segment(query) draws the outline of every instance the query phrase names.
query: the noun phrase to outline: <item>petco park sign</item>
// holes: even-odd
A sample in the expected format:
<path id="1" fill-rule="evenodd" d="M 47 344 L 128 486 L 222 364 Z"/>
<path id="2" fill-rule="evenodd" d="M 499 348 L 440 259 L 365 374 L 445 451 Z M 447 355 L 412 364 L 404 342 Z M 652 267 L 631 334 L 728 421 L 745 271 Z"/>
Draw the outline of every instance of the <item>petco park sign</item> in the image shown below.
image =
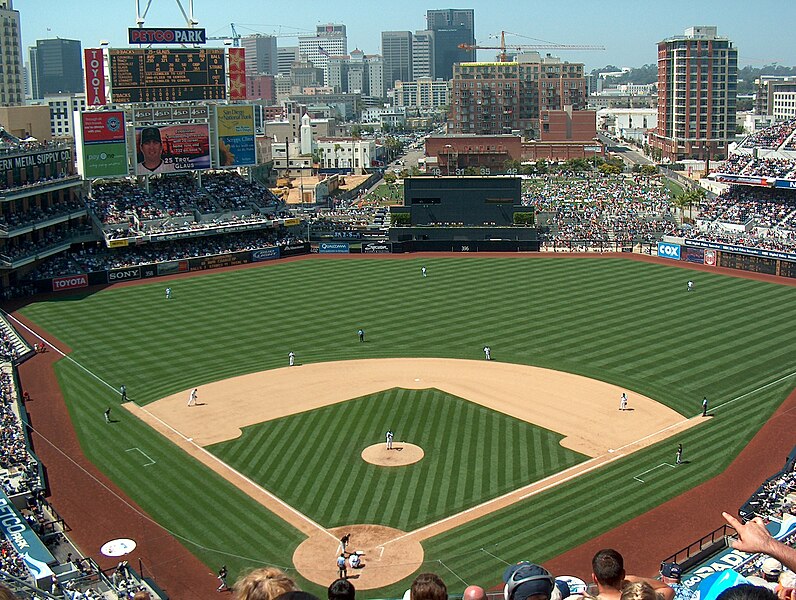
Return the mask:
<path id="1" fill-rule="evenodd" d="M 205 44 L 206 40 L 205 29 L 193 28 L 128 28 L 128 40 L 130 44 Z"/>

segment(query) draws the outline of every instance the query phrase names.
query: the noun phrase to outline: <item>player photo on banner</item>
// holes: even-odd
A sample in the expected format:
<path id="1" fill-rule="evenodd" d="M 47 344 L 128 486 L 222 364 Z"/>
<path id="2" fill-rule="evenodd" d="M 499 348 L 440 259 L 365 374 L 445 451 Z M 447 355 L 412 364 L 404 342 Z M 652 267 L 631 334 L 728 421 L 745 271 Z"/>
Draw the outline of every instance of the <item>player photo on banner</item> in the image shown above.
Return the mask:
<path id="1" fill-rule="evenodd" d="M 210 168 L 209 130 L 207 124 L 187 124 L 183 125 L 136 127 L 136 143 L 137 155 L 136 174 L 144 175 L 179 172 Z"/>

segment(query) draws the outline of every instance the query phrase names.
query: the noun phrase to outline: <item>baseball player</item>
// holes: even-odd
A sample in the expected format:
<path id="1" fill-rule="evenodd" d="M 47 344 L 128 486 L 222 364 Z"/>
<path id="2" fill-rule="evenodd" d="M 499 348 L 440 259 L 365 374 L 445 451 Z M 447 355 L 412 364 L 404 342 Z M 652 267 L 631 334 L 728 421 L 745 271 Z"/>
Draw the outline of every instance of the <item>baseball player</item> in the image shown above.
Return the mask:
<path id="1" fill-rule="evenodd" d="M 692 280 L 689 280 L 687 283 L 687 290 L 688 292 L 693 291 L 694 287 L 694 284 Z"/>
<path id="2" fill-rule="evenodd" d="M 394 435 L 392 431 L 388 430 L 386 434 L 386 448 L 387 450 L 391 450 L 393 446 L 393 441 Z"/>
<path id="3" fill-rule="evenodd" d="M 626 393 L 623 392 L 620 398 L 620 405 L 619 410 L 624 412 L 627 408 L 628 399 Z"/>
<path id="4" fill-rule="evenodd" d="M 294 352 L 290 351 L 288 355 L 289 362 L 289 366 L 294 366 L 295 359 L 295 355 Z"/>
<path id="5" fill-rule="evenodd" d="M 121 401 L 123 402 L 127 402 L 128 398 L 127 397 L 126 385 L 122 384 L 120 387 Z"/>
<path id="6" fill-rule="evenodd" d="M 679 464 L 678 465 L 682 463 L 682 459 L 683 447 L 681 443 L 678 446 L 676 454 L 676 464 Z"/>
<path id="7" fill-rule="evenodd" d="M 168 286 L 165 290 L 165 296 L 167 300 L 171 298 L 171 288 L 169 287 Z"/>
<path id="8" fill-rule="evenodd" d="M 361 328 L 359 328 L 357 332 L 359 339 L 360 342 L 364 342 L 365 340 L 365 334 L 363 329 Z"/>
<path id="9" fill-rule="evenodd" d="M 484 346 L 483 351 L 485 355 L 485 359 L 489 361 L 490 359 L 491 361 L 491 348 L 488 346 Z"/>
<path id="10" fill-rule="evenodd" d="M 111 407 L 109 407 L 104 411 L 104 416 L 106 424 L 111 422 L 110 416 L 111 412 Z"/>
<path id="11" fill-rule="evenodd" d="M 347 575 L 347 570 L 346 559 L 345 554 L 341 553 L 337 559 L 338 573 L 338 577 L 342 579 L 346 579 Z"/>
<path id="12" fill-rule="evenodd" d="M 702 402 L 702 417 L 706 417 L 707 416 L 708 406 L 708 401 L 706 397 L 707 396 L 704 396 Z"/>
<path id="13" fill-rule="evenodd" d="M 424 277 L 424 279 L 427 275 L 427 270 L 425 266 L 422 266 L 421 269 L 422 277 Z"/>
<path id="14" fill-rule="evenodd" d="M 189 397 L 188 404 L 187 404 L 189 407 L 195 405 L 198 397 L 198 388 L 194 388 L 190 393 Z"/>
<path id="15" fill-rule="evenodd" d="M 227 582 L 227 578 L 228 572 L 226 565 L 223 565 L 219 571 L 217 577 L 220 583 L 217 589 L 217 593 L 228 588 Z"/>

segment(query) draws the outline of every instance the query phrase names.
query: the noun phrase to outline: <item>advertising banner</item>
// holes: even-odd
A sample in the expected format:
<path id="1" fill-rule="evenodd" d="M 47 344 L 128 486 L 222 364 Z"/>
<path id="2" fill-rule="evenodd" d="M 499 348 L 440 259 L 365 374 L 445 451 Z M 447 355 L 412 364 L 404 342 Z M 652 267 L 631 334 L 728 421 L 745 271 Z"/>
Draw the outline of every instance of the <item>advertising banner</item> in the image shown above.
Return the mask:
<path id="1" fill-rule="evenodd" d="M 189 265 L 187 260 L 175 261 L 170 261 L 157 264 L 157 270 L 159 275 L 163 275 L 189 272 Z"/>
<path id="2" fill-rule="evenodd" d="M 392 252 L 392 247 L 390 242 L 367 242 L 362 244 L 362 253 L 368 254 L 373 253 L 386 254 Z"/>
<path id="3" fill-rule="evenodd" d="M 321 242 L 319 245 L 319 253 L 323 254 L 328 253 L 343 253 L 348 254 L 350 250 L 348 243 L 340 242 Z"/>
<path id="4" fill-rule="evenodd" d="M 282 257 L 294 256 L 308 254 L 311 250 L 311 245 L 307 242 L 302 243 L 293 243 L 286 246 L 282 247 L 280 252 Z"/>
<path id="5" fill-rule="evenodd" d="M 716 266 L 717 262 L 717 251 L 713 249 L 705 249 L 704 254 L 704 264 L 711 266 Z"/>
<path id="6" fill-rule="evenodd" d="M 52 279 L 52 291 L 60 291 L 88 287 L 88 276 L 84 274 L 70 276 L 58 277 Z"/>
<path id="7" fill-rule="evenodd" d="M 123 111 L 104 111 L 100 112 L 81 112 L 82 142 L 82 173 L 85 178 L 112 177 L 119 177 L 126 176 L 128 172 L 124 117 Z"/>
<path id="8" fill-rule="evenodd" d="M 257 249 L 252 251 L 251 258 L 252 262 L 259 262 L 269 260 L 278 259 L 280 256 L 280 247 L 269 247 L 267 248 Z"/>
<path id="9" fill-rule="evenodd" d="M 180 125 L 136 127 L 136 143 L 137 159 L 136 174 L 143 175 L 162 173 L 170 173 L 210 168 L 209 127 L 205 124 L 186 124 Z"/>
<path id="10" fill-rule="evenodd" d="M 121 281 L 141 279 L 141 268 L 137 266 L 135 267 L 131 267 L 113 270 L 108 271 L 108 283 L 115 283 Z"/>
<path id="11" fill-rule="evenodd" d="M 687 247 L 686 250 L 686 256 L 685 258 L 687 262 L 699 264 L 704 264 L 705 260 L 705 250 L 703 249 Z"/>
<path id="12" fill-rule="evenodd" d="M 775 183 L 775 187 L 779 188 L 796 189 L 796 180 L 777 179 Z"/>
<path id="13" fill-rule="evenodd" d="M 229 100 L 247 100 L 247 86 L 245 64 L 245 48 L 239 48 L 231 47 L 227 50 L 229 65 L 229 92 L 228 96 Z"/>
<path id="14" fill-rule="evenodd" d="M 218 140 L 218 164 L 222 167 L 235 167 L 252 165 L 256 164 L 255 141 L 254 107 L 250 105 L 219 105 L 216 109 Z"/>
<path id="15" fill-rule="evenodd" d="M 0 529 L 5 537 L 11 544 L 23 560 L 31 574 L 37 581 L 47 576 L 52 576 L 52 572 L 48 565 L 58 563 L 38 536 L 30 527 L 7 496 L 4 491 L 0 490 Z"/>
<path id="16" fill-rule="evenodd" d="M 30 167 L 40 166 L 54 163 L 57 167 L 53 170 L 65 171 L 67 164 L 72 162 L 72 149 L 63 149 L 59 150 L 36 152 L 32 152 L 19 155 L 0 158 L 0 181 L 7 181 L 10 174 L 15 182 L 21 180 L 20 174 Z"/>
<path id="17" fill-rule="evenodd" d="M 677 244 L 674 244 L 662 242 L 658 242 L 657 247 L 657 256 L 676 260 L 680 260 L 681 256 L 681 246 Z"/>
<path id="18" fill-rule="evenodd" d="M 192 259 L 188 260 L 191 271 L 212 269 L 236 265 L 246 264 L 250 262 L 250 251 L 246 251 L 229 254 L 217 255 Z"/>
<path id="19" fill-rule="evenodd" d="M 84 64 L 86 99 L 86 105 L 90 107 L 98 106 L 102 106 L 106 104 L 106 92 L 105 83 L 104 60 L 102 49 L 87 49 L 84 49 Z"/>
<path id="20" fill-rule="evenodd" d="M 722 251 L 761 257 L 766 258 L 779 259 L 791 261 L 796 261 L 796 253 L 785 252 L 781 251 L 748 247 L 725 243 L 690 239 L 686 239 L 685 243 L 692 246 L 706 248 L 710 248 Z"/>

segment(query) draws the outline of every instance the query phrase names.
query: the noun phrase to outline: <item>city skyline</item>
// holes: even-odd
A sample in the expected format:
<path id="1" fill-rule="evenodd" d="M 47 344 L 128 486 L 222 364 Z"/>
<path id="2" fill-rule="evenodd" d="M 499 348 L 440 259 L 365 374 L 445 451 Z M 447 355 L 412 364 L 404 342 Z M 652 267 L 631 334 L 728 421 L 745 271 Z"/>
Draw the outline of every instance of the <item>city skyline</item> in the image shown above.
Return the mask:
<path id="1" fill-rule="evenodd" d="M 508 2 L 500 12 L 486 0 L 432 4 L 415 0 L 405 0 L 395 12 L 363 10 L 361 3 L 333 3 L 308 0 L 299 14 L 292 3 L 269 5 L 267 13 L 255 0 L 240 0 L 234 3 L 235 11 L 209 0 L 194 0 L 194 17 L 209 36 L 222 38 L 207 45 L 223 45 L 223 39 L 231 36 L 230 22 L 240 35 L 279 34 L 278 46 L 298 45 L 297 35 L 313 32 L 316 25 L 328 22 L 344 23 L 347 27 L 350 51 L 357 48 L 368 54 L 381 54 L 381 32 L 401 30 L 416 31 L 426 29 L 426 10 L 441 8 L 471 8 L 475 10 L 475 38 L 479 45 L 497 45 L 499 40 L 490 37 L 507 29 L 527 37 L 507 36 L 507 44 L 538 44 L 545 43 L 602 45 L 606 50 L 583 52 L 559 50 L 550 52 L 568 62 L 584 62 L 587 71 L 607 65 L 635 67 L 656 62 L 657 43 L 695 25 L 715 25 L 720 36 L 730 39 L 739 51 L 739 66 L 774 64 L 796 67 L 796 45 L 785 42 L 792 37 L 788 20 L 780 17 L 788 13 L 789 3 L 785 0 L 761 0 L 757 2 L 705 0 L 697 3 L 679 0 L 662 3 L 637 3 L 628 8 L 628 3 L 617 0 L 606 0 L 599 4 L 573 1 L 531 6 L 525 3 Z M 14 0 L 14 8 L 20 12 L 23 51 L 40 39 L 63 38 L 80 40 L 84 48 L 99 47 L 99 40 L 107 40 L 111 47 L 127 47 L 127 27 L 135 27 L 135 2 L 116 0 L 112 11 L 103 0 L 79 0 L 81 11 L 64 11 L 60 0 Z M 185 22 L 175 1 L 154 0 L 146 18 L 145 27 L 184 26 Z M 477 60 L 492 60 L 496 51 L 479 50 Z"/>

